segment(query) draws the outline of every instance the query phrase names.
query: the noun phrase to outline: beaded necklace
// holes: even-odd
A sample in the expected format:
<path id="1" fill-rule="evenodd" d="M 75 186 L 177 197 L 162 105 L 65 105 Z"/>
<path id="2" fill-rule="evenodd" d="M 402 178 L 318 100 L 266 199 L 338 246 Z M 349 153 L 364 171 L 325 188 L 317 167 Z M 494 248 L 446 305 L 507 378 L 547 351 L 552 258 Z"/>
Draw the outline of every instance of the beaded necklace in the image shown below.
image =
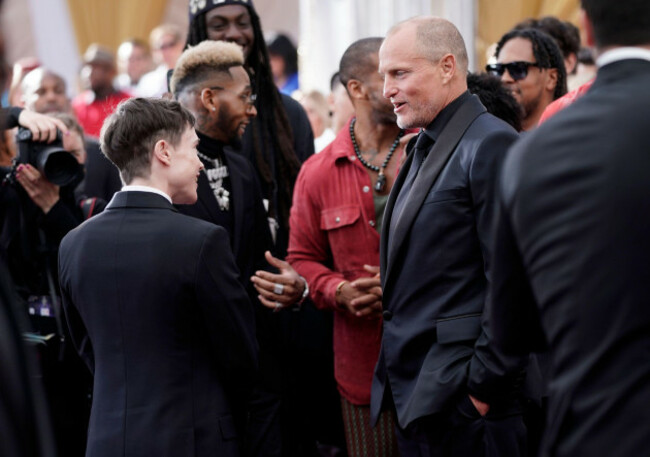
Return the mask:
<path id="1" fill-rule="evenodd" d="M 384 171 L 399 143 L 401 138 L 404 134 L 404 130 L 400 130 L 386 157 L 380 167 L 367 162 L 362 156 L 356 141 L 354 130 L 354 126 L 356 122 L 356 118 L 353 118 L 350 124 L 350 133 L 352 142 L 356 157 L 357 157 L 364 167 L 373 171 L 378 172 L 378 176 L 377 181 L 374 187 L 375 192 L 380 193 L 384 191 L 386 187 L 386 177 Z"/>

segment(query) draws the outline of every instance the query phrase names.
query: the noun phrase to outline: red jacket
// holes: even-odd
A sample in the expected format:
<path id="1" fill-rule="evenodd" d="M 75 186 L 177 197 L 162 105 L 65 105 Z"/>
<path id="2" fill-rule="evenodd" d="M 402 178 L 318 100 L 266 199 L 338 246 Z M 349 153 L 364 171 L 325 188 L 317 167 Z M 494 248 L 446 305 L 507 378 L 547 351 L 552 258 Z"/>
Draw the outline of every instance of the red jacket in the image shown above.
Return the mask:
<path id="1" fill-rule="evenodd" d="M 379 234 L 375 226 L 376 222 L 371 179 L 363 166 L 356 158 L 350 137 L 348 121 L 346 128 L 342 129 L 332 143 L 321 152 L 309 158 L 303 165 L 296 182 L 290 219 L 290 237 L 287 261 L 309 282 L 311 297 L 318 308 L 334 310 L 334 348 L 335 376 L 341 395 L 353 404 L 366 405 L 370 403 L 370 386 L 381 343 L 382 325 L 381 318 L 358 318 L 337 306 L 335 300 L 336 287 L 343 280 L 351 281 L 369 275 L 363 268 L 364 264 L 379 266 Z M 392 160 L 401 159 L 398 154 Z"/>

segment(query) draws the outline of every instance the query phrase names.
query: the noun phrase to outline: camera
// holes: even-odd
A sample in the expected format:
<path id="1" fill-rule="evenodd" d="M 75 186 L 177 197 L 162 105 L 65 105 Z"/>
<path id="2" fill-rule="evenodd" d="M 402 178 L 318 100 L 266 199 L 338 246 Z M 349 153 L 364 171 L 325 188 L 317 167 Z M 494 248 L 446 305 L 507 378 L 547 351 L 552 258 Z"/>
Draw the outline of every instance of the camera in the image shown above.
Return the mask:
<path id="1" fill-rule="evenodd" d="M 76 181 L 80 181 L 83 176 L 83 170 L 81 165 L 77 161 L 74 156 L 64 149 L 62 141 L 62 136 L 61 132 L 57 130 L 57 137 L 53 142 L 49 143 L 38 141 L 33 141 L 31 131 L 25 128 L 20 127 L 16 136 L 16 143 L 18 147 L 18 152 L 14 168 L 20 164 L 29 164 L 37 168 L 42 175 L 50 182 L 59 186 L 65 186 Z"/>

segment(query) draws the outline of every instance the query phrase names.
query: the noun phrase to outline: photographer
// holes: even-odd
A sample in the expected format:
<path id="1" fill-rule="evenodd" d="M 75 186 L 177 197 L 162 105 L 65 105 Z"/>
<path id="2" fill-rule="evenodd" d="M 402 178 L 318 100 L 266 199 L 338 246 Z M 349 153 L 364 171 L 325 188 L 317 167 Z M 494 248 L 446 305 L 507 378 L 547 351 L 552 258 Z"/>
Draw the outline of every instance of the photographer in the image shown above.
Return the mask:
<path id="1" fill-rule="evenodd" d="M 63 236 L 87 217 L 103 209 L 104 203 L 95 199 L 85 199 L 74 190 L 84 176 L 79 165 L 85 161 L 86 155 L 83 145 L 83 131 L 70 115 L 57 114 L 50 117 L 29 111 L 10 108 L 5 126 L 12 127 L 18 124 L 30 129 L 32 140 L 18 140 L 19 152 L 12 170 L 5 170 L 7 175 L 0 190 L 0 255 L 8 267 L 22 305 L 28 312 L 40 353 L 41 369 L 54 426 L 59 455 L 83 456 L 89 409 L 90 376 L 71 346 L 66 341 L 65 327 L 58 302 L 57 256 L 59 244 Z M 48 162 L 57 153 L 57 161 L 70 165 L 70 160 L 65 151 L 73 155 L 71 172 L 66 171 L 65 180 L 55 174 L 44 176 L 53 170 L 44 165 L 48 146 L 58 147 L 58 151 L 47 157 Z M 19 131 L 19 136 L 25 135 L 26 131 Z M 57 139 L 57 129 L 62 133 Z"/>

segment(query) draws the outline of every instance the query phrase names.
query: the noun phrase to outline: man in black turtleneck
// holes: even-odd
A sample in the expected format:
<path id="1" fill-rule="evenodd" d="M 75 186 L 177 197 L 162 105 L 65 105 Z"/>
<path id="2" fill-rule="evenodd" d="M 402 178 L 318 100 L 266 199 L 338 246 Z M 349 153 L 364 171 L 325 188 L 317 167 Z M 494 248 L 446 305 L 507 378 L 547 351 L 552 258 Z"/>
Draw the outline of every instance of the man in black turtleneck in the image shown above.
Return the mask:
<path id="1" fill-rule="evenodd" d="M 263 307 L 258 300 L 258 294 L 249 279 L 257 270 L 269 270 L 264 251 L 271 250 L 272 242 L 257 176 L 252 164 L 244 157 L 223 147 L 240 139 L 246 127 L 256 115 L 255 100 L 249 77 L 243 66 L 243 55 L 240 47 L 232 43 L 207 41 L 185 51 L 177 63 L 170 84 L 171 91 L 176 99 L 196 117 L 195 127 L 200 140 L 197 150 L 206 171 L 199 176 L 197 204 L 177 207 L 181 212 L 222 226 L 229 232 L 231 245 L 240 271 L 240 279 L 248 291 L 255 306 L 257 335 L 260 346 L 260 373 L 257 391 L 249 406 L 250 420 L 245 441 L 249 447 L 247 455 L 280 455 L 279 417 L 281 382 L 277 358 L 280 339 L 276 334 L 270 321 L 270 310 Z M 306 284 L 289 265 L 268 255 L 268 260 L 281 271 L 277 278 L 282 279 L 281 294 L 278 299 L 278 307 L 298 302 L 306 289 Z"/>

